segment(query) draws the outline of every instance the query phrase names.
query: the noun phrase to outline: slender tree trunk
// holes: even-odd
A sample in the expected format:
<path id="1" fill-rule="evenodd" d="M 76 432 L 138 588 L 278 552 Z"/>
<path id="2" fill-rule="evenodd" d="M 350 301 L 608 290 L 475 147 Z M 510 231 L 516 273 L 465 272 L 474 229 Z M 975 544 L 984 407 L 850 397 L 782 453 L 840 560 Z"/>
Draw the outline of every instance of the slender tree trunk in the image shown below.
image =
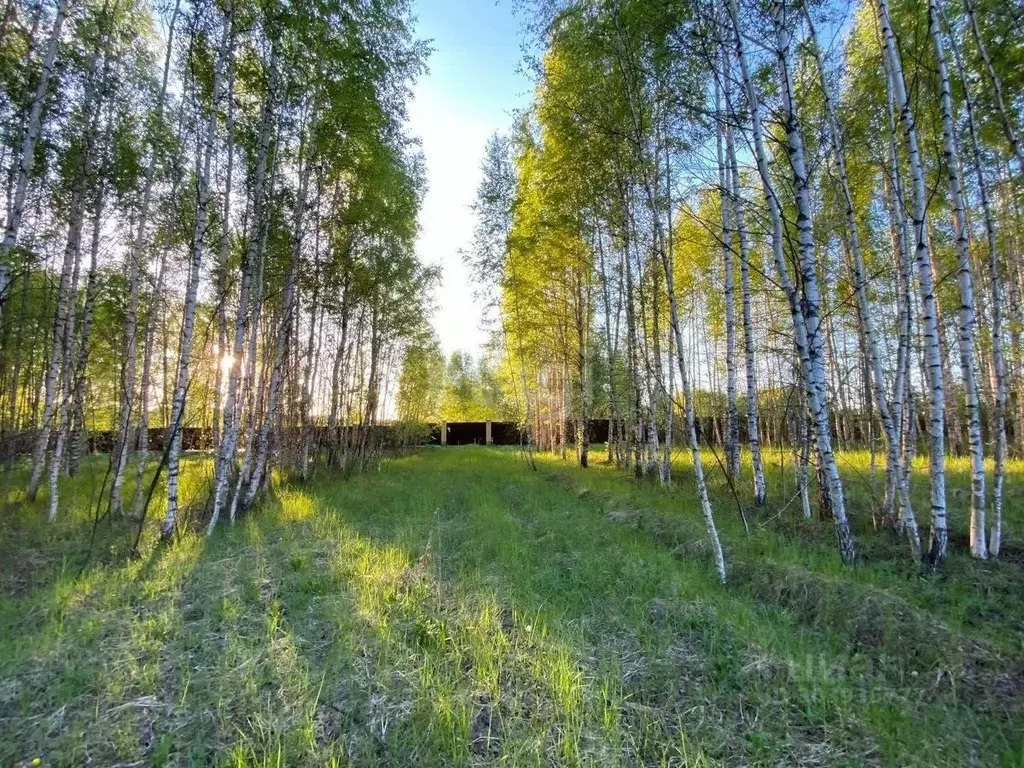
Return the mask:
<path id="1" fill-rule="evenodd" d="M 335 467 L 341 454 L 340 450 L 342 437 L 340 428 L 341 414 L 343 403 L 343 388 L 347 385 L 348 372 L 346 364 L 348 348 L 348 338 L 350 322 L 350 289 L 351 273 L 346 267 L 342 283 L 342 295 L 340 309 L 340 334 L 332 377 L 331 406 L 328 422 L 328 429 L 331 440 L 328 455 L 328 464 Z"/>
<path id="2" fill-rule="evenodd" d="M 79 194 L 74 199 L 75 205 L 69 227 L 68 247 L 74 250 L 72 274 L 69 290 L 69 300 L 59 353 L 61 362 L 56 406 L 53 415 L 56 434 L 55 445 L 49 467 L 49 508 L 48 519 L 51 524 L 56 520 L 59 503 L 59 478 L 69 432 L 69 408 L 71 395 L 77 297 L 80 283 L 80 265 L 81 237 L 84 224 L 85 210 L 84 194 L 91 171 L 91 139 L 87 137 L 80 165 L 80 175 L 76 182 Z M 89 137 L 95 126 L 90 122 Z"/>
<path id="3" fill-rule="evenodd" d="M 975 308 L 973 280 L 962 186 L 959 171 L 960 163 L 953 119 L 952 101 L 936 0 L 929 0 L 929 29 L 935 50 L 940 82 L 940 98 L 943 126 L 943 152 L 950 188 L 954 233 L 958 256 L 958 281 L 960 293 L 960 315 L 959 344 L 962 376 L 968 408 L 969 424 L 968 430 L 971 459 L 971 508 L 970 543 L 972 555 L 980 559 L 987 558 L 986 500 L 983 443 L 981 428 L 981 409 L 975 369 Z"/>
<path id="4" fill-rule="evenodd" d="M 942 366 L 942 375 L 946 400 L 946 455 L 959 456 L 964 454 L 964 429 L 959 399 L 956 391 L 954 378 L 950 369 L 947 328 L 939 288 L 943 283 L 944 275 L 940 274 L 938 262 L 934 257 L 931 262 L 931 280 L 935 290 L 936 323 L 940 347 Z M 930 252 L 935 253 L 932 244 L 932 222 L 929 218 L 926 230 L 926 242 Z"/>
<path id="5" fill-rule="evenodd" d="M 809 488 L 810 479 L 809 466 L 811 446 L 813 439 L 813 429 L 811 420 L 808 416 L 807 393 L 805 389 L 801 388 L 799 407 L 798 431 L 799 449 L 797 475 L 798 491 L 800 495 L 803 518 L 809 520 L 812 516 Z M 799 356 L 795 365 L 800 366 Z"/>
<path id="6" fill-rule="evenodd" d="M 217 353 L 221 358 L 216 366 L 213 404 L 211 445 L 216 449 L 221 444 L 222 398 L 223 381 L 225 364 L 233 367 L 241 365 L 233 356 L 227 359 L 227 265 L 231 241 L 231 223 L 230 218 L 234 163 L 234 79 L 235 73 L 234 50 L 234 18 L 233 9 L 229 7 L 226 13 L 224 41 L 226 64 L 226 82 L 224 93 L 227 100 L 226 113 L 226 166 L 221 218 L 221 231 L 216 270 L 217 294 Z M 219 466 L 215 464 L 215 474 Z"/>
<path id="7" fill-rule="evenodd" d="M 901 444 L 901 475 L 899 485 L 901 508 L 899 524 L 907 534 L 915 558 L 919 558 L 921 550 L 920 535 L 910 496 L 912 467 L 916 451 L 917 429 L 917 417 L 914 394 L 909 384 L 911 360 L 908 347 L 907 353 L 899 364 L 903 367 L 898 374 L 907 384 L 907 403 L 901 414 L 902 421 L 900 430 Z M 908 290 L 903 300 L 906 306 L 909 319 L 912 301 L 908 280 Z"/>
<path id="8" fill-rule="evenodd" d="M 853 258 L 854 278 L 860 312 L 861 322 L 873 387 L 870 389 L 886 436 L 887 446 L 887 478 L 884 508 L 884 514 L 890 518 L 894 516 L 896 490 L 901 473 L 899 458 L 899 442 L 896 427 L 886 393 L 886 384 L 874 324 L 873 313 L 867 292 L 868 280 L 847 169 L 845 143 L 834 109 L 835 102 L 828 82 L 817 35 L 808 9 L 805 3 L 803 9 L 809 26 L 813 53 L 817 65 L 830 137 L 832 143 L 843 196 L 843 201 L 850 252 Z"/>
<path id="9" fill-rule="evenodd" d="M 125 323 L 125 352 L 121 396 L 119 429 L 115 439 L 113 464 L 114 468 L 111 489 L 111 514 L 118 518 L 122 513 L 124 480 L 131 438 L 132 415 L 135 404 L 137 357 L 138 315 L 141 277 L 154 178 L 157 164 L 157 137 L 151 133 L 148 142 L 149 158 L 145 174 L 136 234 L 127 261 L 129 280 L 129 303 Z M 158 126 L 162 120 L 172 59 L 174 33 L 181 0 L 176 0 L 170 21 L 162 81 L 155 109 L 155 121 Z"/>
<path id="10" fill-rule="evenodd" d="M 726 469 L 733 484 L 738 480 L 740 472 L 739 427 L 738 420 L 737 397 L 735 299 L 735 270 L 733 257 L 735 244 L 733 224 L 732 197 L 727 178 L 728 174 L 724 151 L 725 115 L 721 107 L 721 99 L 716 82 L 716 107 L 718 114 L 716 137 L 717 159 L 722 227 L 722 248 L 724 271 L 724 293 L 726 341 L 727 403 L 725 435 Z M 727 68 L 727 56 L 723 50 L 723 74 Z"/>
<path id="11" fill-rule="evenodd" d="M 665 484 L 665 479 L 660 469 L 659 424 L 664 424 L 664 406 L 666 398 L 665 377 L 662 369 L 661 358 L 660 297 L 660 284 L 657 267 L 651 270 L 651 328 L 649 348 L 652 365 L 648 366 L 646 379 L 650 382 L 648 390 L 649 396 L 648 450 L 650 454 L 648 464 L 648 472 L 653 475 L 657 470 L 660 484 Z"/>
<path id="12" fill-rule="evenodd" d="M 217 54 L 211 98 L 203 140 L 197 156 L 199 167 L 197 171 L 198 183 L 196 217 L 188 280 L 186 290 L 177 369 L 167 439 L 170 443 L 167 455 L 168 481 L 168 502 L 161 535 L 165 541 L 173 536 L 177 517 L 181 444 L 194 329 L 198 287 L 206 245 L 208 213 L 210 193 L 210 171 L 216 136 L 217 104 L 221 94 L 222 58 L 224 51 L 220 50 Z"/>
<path id="13" fill-rule="evenodd" d="M 670 485 L 672 474 L 672 448 L 673 444 L 675 381 L 673 360 L 675 355 L 674 336 L 670 327 L 667 334 L 668 356 L 668 385 L 665 400 L 666 411 L 665 416 L 665 436 L 660 476 L 663 485 Z M 673 199 L 671 179 L 670 151 L 666 141 L 665 146 L 665 183 L 667 206 L 667 231 L 666 256 L 669 270 L 674 272 L 674 235 L 672 219 Z"/>
<path id="14" fill-rule="evenodd" d="M 1003 498 L 1003 487 L 1005 479 L 1006 430 L 1006 404 L 1007 400 L 1006 369 L 1002 347 L 1002 288 L 1003 276 L 1001 272 L 994 217 L 989 197 L 987 181 L 983 170 L 981 149 L 974 114 L 974 101 L 955 37 L 950 35 L 951 48 L 963 91 L 966 120 L 972 149 L 972 156 L 986 237 L 991 298 L 990 307 L 991 317 L 992 373 L 994 381 L 994 407 L 992 415 L 992 429 L 994 469 L 992 517 L 988 547 L 990 556 L 998 557 L 1001 545 Z"/>
<path id="15" fill-rule="evenodd" d="M 299 432 L 300 470 L 303 480 L 308 478 L 310 461 L 315 461 L 319 450 L 312 452 L 312 448 L 319 442 L 316 437 L 316 418 L 312 415 L 319 371 L 322 361 L 321 353 L 323 346 L 325 322 L 328 308 L 319 291 L 323 266 L 321 262 L 322 246 L 321 240 L 322 222 L 323 180 L 318 171 L 316 177 L 316 194 L 313 209 L 314 222 L 313 227 L 315 233 L 313 246 L 314 276 L 315 280 L 310 313 L 310 325 L 300 395 L 300 428 Z"/>
<path id="16" fill-rule="evenodd" d="M 589 401 L 589 380 L 587 372 L 589 313 L 585 296 L 584 280 L 587 278 L 578 273 L 576 290 L 575 325 L 577 347 L 576 362 L 578 382 L 579 414 L 576 431 L 576 438 L 580 466 L 586 469 L 589 465 L 589 428 L 590 424 Z"/>
<path id="17" fill-rule="evenodd" d="M 887 61 L 893 89 L 908 150 L 912 181 L 913 203 L 911 214 L 916 240 L 915 255 L 918 267 L 922 298 L 922 317 L 927 374 L 931 393 L 931 416 L 930 420 L 931 532 L 928 558 L 933 565 L 939 565 L 945 559 L 948 549 L 948 534 L 945 486 L 945 393 L 942 371 L 941 341 L 937 323 L 937 304 L 932 278 L 932 263 L 930 250 L 926 237 L 926 213 L 927 201 L 924 174 L 920 157 L 918 135 L 889 13 L 888 0 L 876 0 L 878 16 L 883 42 L 883 54 Z"/>
<path id="18" fill-rule="evenodd" d="M 316 339 L 320 279 L 319 281 L 320 218 L 322 191 L 322 186 L 318 175 L 316 187 L 316 201 L 313 205 L 315 241 L 313 252 L 314 264 L 314 283 L 310 306 L 310 324 L 302 372 L 302 380 L 299 393 L 300 402 L 298 411 L 299 469 L 301 480 L 306 481 L 309 475 L 311 411 L 313 394 L 312 389 L 316 366 L 319 358 L 319 345 L 314 346 Z"/>
<path id="19" fill-rule="evenodd" d="M 608 364 L 610 421 L 607 451 L 607 463 L 611 463 L 616 460 L 619 450 L 618 442 L 616 438 L 620 417 L 618 394 L 618 388 L 615 381 L 615 371 L 617 359 L 616 351 L 613 345 L 611 318 L 611 302 L 609 284 L 609 278 L 606 264 L 603 235 L 598 225 L 596 237 L 599 260 L 600 275 L 604 304 L 605 328 L 605 353 Z"/>
<path id="20" fill-rule="evenodd" d="M 28 179 L 34 160 L 34 150 L 40 131 L 42 110 L 46 99 L 50 77 L 53 72 L 68 4 L 68 0 L 58 0 L 54 21 L 42 63 L 39 78 L 25 127 L 20 154 L 14 194 L 2 244 L 0 244 L 0 258 L 5 260 L 11 250 L 17 242 L 28 186 Z M 2 310 L 2 299 L 0 299 L 0 310 Z"/>
<path id="21" fill-rule="evenodd" d="M 262 242 L 264 228 L 268 226 L 264 213 L 266 196 L 268 156 L 273 120 L 273 112 L 277 75 L 276 58 L 271 54 L 269 88 L 263 104 L 258 143 L 253 196 L 252 227 L 243 259 L 239 303 L 235 318 L 233 343 L 222 415 L 223 421 L 222 440 L 218 447 L 213 508 L 207 533 L 212 532 L 226 503 L 230 472 L 234 464 L 241 419 L 238 404 L 239 381 L 244 353 L 246 324 L 249 319 L 249 303 L 252 291 L 252 280 L 259 248 Z M 227 262 L 222 251 L 221 265 Z M 229 124 L 229 135 L 233 133 L 233 125 Z M 225 194 L 230 194 L 230 183 Z M 234 112 L 229 109 L 229 118 Z M 227 236 L 225 225 L 225 241 Z"/>
<path id="22" fill-rule="evenodd" d="M 676 361 L 679 368 L 682 383 L 689 441 L 699 497 L 713 551 L 716 568 L 720 580 L 724 583 L 726 579 L 726 568 L 724 557 L 707 490 L 697 432 L 692 389 L 682 341 L 682 335 L 674 283 L 674 276 L 667 252 L 663 250 L 662 254 L 664 271 L 666 276 L 666 291 L 669 299 L 670 321 L 675 340 Z"/>
<path id="23" fill-rule="evenodd" d="M 36 439 L 32 459 L 32 469 L 26 495 L 31 502 L 35 500 L 44 469 L 47 450 L 57 414 L 59 376 L 62 366 L 66 361 L 63 353 L 75 296 L 71 280 L 78 266 L 84 210 L 85 187 L 88 170 L 87 150 L 80 160 L 71 196 L 69 232 L 64 251 L 60 282 L 58 287 L 50 358 L 44 383 L 43 410 L 43 422 Z"/>
<path id="24" fill-rule="evenodd" d="M 298 194 L 296 199 L 290 261 L 284 290 L 281 325 L 277 335 L 273 367 L 271 375 L 267 409 L 257 442 L 256 455 L 243 508 L 249 508 L 256 499 L 267 465 L 270 434 L 276 419 L 284 366 L 292 325 L 292 317 L 296 300 L 297 280 L 302 244 L 308 180 L 308 165 L 301 162 L 305 157 L 305 147 L 300 145 L 299 152 L 300 161 Z M 307 137 L 303 131 L 303 141 Z"/>
<path id="25" fill-rule="evenodd" d="M 72 423 L 69 441 L 68 474 L 74 476 L 77 472 L 82 450 L 82 443 L 85 426 L 84 404 L 86 383 L 86 374 L 91 348 L 91 334 L 97 290 L 96 278 L 104 202 L 104 184 L 101 179 L 97 184 L 93 207 L 94 220 L 90 252 L 90 266 L 87 274 L 83 317 L 73 379 L 73 398 Z"/>
<path id="26" fill-rule="evenodd" d="M 821 472 L 827 481 L 829 502 L 836 526 L 843 560 L 848 562 L 854 558 L 852 539 L 847 522 L 843 487 L 831 446 L 832 436 L 828 406 L 823 331 L 821 324 L 821 297 L 819 291 L 812 225 L 809 183 L 804 154 L 804 146 L 792 77 L 792 53 L 784 4 L 776 1 L 775 8 L 777 45 L 783 85 L 783 118 L 787 133 L 787 149 L 792 170 L 797 209 L 797 231 L 803 291 L 802 313 L 806 327 L 809 376 L 815 396 L 810 399 Z"/>
<path id="27" fill-rule="evenodd" d="M 14 344 L 15 352 L 9 391 L 9 424 L 11 430 L 16 431 L 22 427 L 23 419 L 19 418 L 21 411 L 19 404 L 20 381 L 21 377 L 25 331 L 25 319 L 28 305 L 32 274 L 32 259 L 26 259 L 25 270 L 21 278 L 22 282 L 17 327 L 17 334 Z M 28 369 L 31 370 L 31 364 L 34 353 L 35 345 L 33 345 L 30 354 Z"/>
<path id="28" fill-rule="evenodd" d="M 66 404 L 65 398 L 58 397 L 57 388 L 66 383 L 70 375 L 67 368 L 71 363 L 70 354 L 65 354 L 72 332 L 76 299 L 87 183 L 92 169 L 92 154 L 98 111 L 99 95 L 97 91 L 96 75 L 100 54 L 99 44 L 93 50 L 82 102 L 86 128 L 72 186 L 68 239 L 61 268 L 53 324 L 53 341 L 44 383 L 43 408 L 43 423 L 37 436 L 32 458 L 32 470 L 26 495 L 30 501 L 35 501 L 46 463 L 46 453 L 55 420 L 61 423 L 62 411 Z M 56 514 L 56 502 L 52 499 L 50 505 L 51 521 Z M 16 236 L 8 225 L 7 235 L 11 237 L 11 247 Z M 57 381 L 62 366 L 66 374 Z M 64 446 L 59 443 L 61 454 Z"/>
<path id="29" fill-rule="evenodd" d="M 892 400 L 901 447 L 901 461 L 902 465 L 900 489 L 901 509 L 899 518 L 892 521 L 893 527 L 906 531 L 914 559 L 921 558 L 921 542 L 915 514 L 910 503 L 909 489 L 910 467 L 907 462 L 913 458 L 913 444 L 907 451 L 907 439 L 915 440 L 917 436 L 908 434 L 910 420 L 917 419 L 913 407 L 913 392 L 910 385 L 911 359 L 913 355 L 913 265 L 908 227 L 903 204 L 903 187 L 897 143 L 898 132 L 895 114 L 895 102 L 887 57 L 883 56 L 883 67 L 886 77 L 888 148 L 889 173 L 884 177 L 883 188 L 889 210 L 890 236 L 897 273 L 898 319 L 897 368 Z"/>
<path id="30" fill-rule="evenodd" d="M 247 481 L 251 472 L 257 429 L 256 412 L 264 387 L 264 375 L 261 368 L 259 383 L 256 379 L 257 352 L 264 291 L 264 277 L 267 251 L 268 227 L 263 227 L 260 236 L 255 292 L 253 304 L 253 316 L 250 321 L 249 346 L 246 355 L 246 373 L 243 379 L 242 393 L 239 397 L 239 417 L 241 427 L 243 419 L 246 432 L 246 445 L 243 459 L 231 498 L 229 510 L 229 521 L 234 524 L 240 500 L 243 483 Z M 270 183 L 272 189 L 274 176 L 272 171 Z M 249 406 L 245 407 L 246 400 L 250 401 Z"/>
<path id="31" fill-rule="evenodd" d="M 643 474 L 642 447 L 642 439 L 643 428 L 642 424 L 641 393 L 638 376 L 637 347 L 637 335 L 634 306 L 634 288 L 631 263 L 629 255 L 630 239 L 627 235 L 622 246 L 621 269 L 625 277 L 625 311 L 627 323 L 627 352 L 628 378 L 632 392 L 631 404 L 632 408 L 633 432 L 632 440 L 633 448 L 633 470 L 636 477 L 640 478 Z M 624 226 L 628 229 L 628 221 Z"/>
<path id="32" fill-rule="evenodd" d="M 165 277 L 167 255 L 170 245 L 169 240 L 162 246 L 154 290 L 150 303 L 145 335 L 139 393 L 137 456 L 136 467 L 136 484 L 133 505 L 133 519 L 139 520 L 143 519 L 144 491 L 144 477 L 149 458 L 149 427 L 150 393 L 152 377 L 152 362 L 157 328 L 160 320 L 163 289 Z M 177 190 L 177 182 L 172 187 L 172 192 Z"/>
<path id="33" fill-rule="evenodd" d="M 166 279 L 167 260 L 174 238 L 173 227 L 168 226 L 159 248 L 159 256 L 153 292 L 148 305 L 141 374 L 139 388 L 138 429 L 136 471 L 136 485 L 133 506 L 133 520 L 144 520 L 147 501 L 143 480 L 149 461 L 149 442 L 153 357 L 158 331 L 165 327 L 164 318 L 164 287 Z M 178 194 L 184 171 L 177 163 L 172 177 L 169 198 L 172 203 L 171 216 L 175 215 L 174 201 L 178 201 Z M 179 102 L 178 116 L 176 122 L 180 127 L 183 123 L 185 100 Z M 162 354 L 165 382 L 167 377 L 166 354 L 166 349 Z"/>
<path id="34" fill-rule="evenodd" d="M 812 248 L 805 242 L 810 235 L 810 223 L 806 190 L 807 181 L 802 159 L 802 144 L 792 112 L 792 89 L 788 67 L 783 66 L 784 101 L 790 104 L 787 119 L 791 159 L 800 205 L 798 228 L 801 241 L 803 278 L 811 284 L 805 312 L 786 266 L 783 249 L 784 237 L 781 210 L 768 164 L 768 157 L 765 149 L 758 96 L 748 67 L 745 46 L 740 29 L 737 0 L 728 0 L 728 7 L 733 29 L 733 40 L 748 98 L 756 159 L 773 225 L 773 255 L 777 272 L 788 301 L 794 327 L 794 335 L 801 363 L 801 371 L 815 428 L 820 464 L 829 482 L 839 551 L 844 562 L 852 562 L 856 556 L 855 546 L 846 516 L 842 485 L 831 446 L 831 429 L 824 397 L 824 362 L 821 357 L 822 340 L 818 328 L 817 306 L 820 302 L 816 290 L 817 282 Z M 788 41 L 781 32 L 779 43 L 781 58 L 787 59 Z M 812 341 L 815 347 L 813 367 L 810 345 Z M 808 319 L 814 323 L 813 333 L 808 326 Z"/>
<path id="35" fill-rule="evenodd" d="M 726 128 L 726 140 L 730 191 L 733 201 L 733 209 L 739 242 L 746 379 L 747 411 L 747 437 L 751 452 L 753 478 L 754 503 L 758 506 L 765 505 L 767 494 L 760 440 L 757 386 L 757 368 L 756 347 L 754 338 L 751 296 L 750 244 L 742 209 L 739 175 L 731 124 Z"/>
<path id="36" fill-rule="evenodd" d="M 689 440 L 697 488 L 714 555 L 716 567 L 720 580 L 724 583 L 726 579 L 726 566 L 708 494 L 697 431 L 692 388 L 682 340 L 682 332 L 674 283 L 674 274 L 664 242 L 664 234 L 655 203 L 651 180 L 645 171 L 643 175 L 643 186 L 647 198 L 646 202 L 653 216 L 654 228 L 654 247 L 661 260 L 666 280 L 666 292 L 669 302 L 670 323 L 675 339 L 676 362 L 680 371 L 684 397 Z M 633 102 L 631 97 L 629 103 L 636 148 L 641 155 L 644 149 L 643 134 Z M 627 301 L 631 300 L 632 293 L 627 260 Z M 620 44 L 618 53 L 620 71 L 625 75 Z M 639 445 L 636 446 L 636 461 L 640 460 Z M 639 396 L 637 403 L 639 414 Z"/>

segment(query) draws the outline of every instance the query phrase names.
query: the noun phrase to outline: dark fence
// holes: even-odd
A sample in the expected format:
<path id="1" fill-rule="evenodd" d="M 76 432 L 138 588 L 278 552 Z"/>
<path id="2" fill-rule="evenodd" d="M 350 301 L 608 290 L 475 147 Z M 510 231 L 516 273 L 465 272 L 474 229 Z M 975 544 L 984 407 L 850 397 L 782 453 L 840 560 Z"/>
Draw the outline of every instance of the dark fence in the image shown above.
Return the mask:
<path id="1" fill-rule="evenodd" d="M 358 426 L 339 427 L 332 431 L 325 426 L 312 427 L 309 436 L 314 445 L 328 446 L 352 439 L 354 435 L 361 435 L 381 446 L 403 446 L 412 444 L 451 445 L 487 444 L 487 422 L 448 422 L 444 424 L 426 424 L 426 429 L 410 431 L 400 426 L 378 425 L 363 433 Z M 37 434 L 34 430 L 0 435 L 0 459 L 31 454 Z M 491 444 L 502 446 L 521 445 L 526 438 L 517 422 L 490 421 Z M 722 444 L 725 432 L 725 418 L 716 415 L 695 418 L 698 437 L 702 444 Z M 791 423 L 766 418 L 762 420 L 762 443 L 767 445 L 788 444 L 791 438 Z M 182 448 L 187 451 L 210 450 L 212 446 L 212 430 L 207 427 L 184 427 L 182 435 Z M 847 445 L 864 445 L 868 441 L 863 422 L 850 419 L 841 428 L 837 421 L 833 421 L 833 435 L 842 436 Z M 111 430 L 88 433 L 86 448 L 89 453 L 106 453 L 113 451 L 115 435 Z M 610 419 L 593 419 L 589 421 L 588 438 L 591 443 L 608 443 L 611 426 Z M 149 428 L 148 449 L 159 452 L 163 450 L 167 431 L 162 427 Z M 680 445 L 686 443 L 685 420 L 677 415 L 673 430 L 673 443 Z M 565 435 L 570 443 L 575 442 L 575 421 L 566 423 Z M 741 442 L 746 444 L 746 418 L 740 418 L 739 429 Z M 926 415 L 919 414 L 919 434 L 927 435 Z M 625 425 L 619 421 L 617 434 L 631 433 L 632 425 Z M 1007 422 L 1008 438 L 1011 442 L 1016 438 L 1012 430 L 1013 422 Z M 665 436 L 662 429 L 658 437 L 663 440 Z"/>
<path id="2" fill-rule="evenodd" d="M 446 432 L 446 444 L 451 445 L 486 444 L 487 422 L 447 422 L 445 426 Z"/>
<path id="3" fill-rule="evenodd" d="M 445 444 L 452 446 L 475 444 L 487 444 L 487 422 L 446 422 L 445 427 Z M 525 439 L 525 434 L 518 423 L 493 421 L 490 425 L 491 429 L 491 439 L 489 444 L 505 446 L 522 444 Z M 610 429 L 610 421 L 606 419 L 594 419 L 589 422 L 588 438 L 590 443 L 603 443 L 607 441 Z M 432 431 L 430 444 L 440 444 L 440 426 L 430 424 Z M 574 442 L 576 423 L 571 421 L 566 424 L 566 435 L 570 442 Z"/>
<path id="4" fill-rule="evenodd" d="M 14 456 L 31 454 L 38 434 L 35 430 L 0 435 L 4 456 Z M 208 449 L 212 447 L 212 430 L 208 428 L 185 427 L 182 432 L 182 448 L 187 451 Z M 86 450 L 91 453 L 108 453 L 113 451 L 116 434 L 112 431 L 89 432 L 86 438 Z M 151 451 L 163 451 L 166 434 L 166 429 L 161 427 L 148 429 L 148 446 Z M 51 447 L 56 438 L 55 433 L 51 437 Z"/>
<path id="5" fill-rule="evenodd" d="M 523 442 L 524 436 L 520 429 L 518 424 L 510 422 L 492 422 L 492 443 L 498 445 L 518 445 Z"/>
<path id="6" fill-rule="evenodd" d="M 378 445 L 392 446 L 409 444 L 410 436 L 390 425 L 376 425 L 368 428 L 345 426 L 332 429 L 325 426 L 313 426 L 308 433 L 311 444 L 324 446 L 354 440 L 360 436 Z M 17 433 L 0 434 L 0 454 L 5 458 L 28 455 L 34 450 L 37 431 L 24 431 Z M 213 446 L 213 430 L 208 427 L 183 427 L 182 432 L 182 450 L 187 451 L 211 450 Z M 115 432 L 107 430 L 87 433 L 85 447 L 88 453 L 110 453 L 114 450 Z M 148 450 L 161 453 L 164 449 L 167 432 L 166 427 L 153 427 L 148 430 Z M 414 439 L 416 443 L 440 444 L 440 425 L 428 425 L 429 432 L 416 435 Z M 295 436 L 295 429 L 288 428 L 282 438 L 288 440 Z M 55 433 L 50 435 L 50 448 L 54 445 L 57 437 Z"/>
<path id="7" fill-rule="evenodd" d="M 430 445 L 446 444 L 450 446 L 487 444 L 487 422 L 448 422 L 444 424 L 427 424 L 428 431 L 417 441 Z M 491 444 L 502 446 L 519 445 L 526 439 L 518 423 L 494 421 L 491 425 Z M 14 434 L 0 435 L 4 456 L 28 455 L 32 451 L 36 435 L 33 430 Z M 212 429 L 205 427 L 184 427 L 182 433 L 182 448 L 187 451 L 212 450 Z M 697 428 L 702 443 L 719 443 L 724 433 L 724 419 L 716 417 L 697 418 Z M 91 453 L 108 453 L 114 449 L 115 434 L 111 431 L 90 432 L 87 438 L 87 450 Z M 607 443 L 612 423 L 609 419 L 593 419 L 589 421 L 588 437 L 590 443 Z M 338 435 L 330 435 L 328 427 L 314 427 L 310 433 L 313 443 L 324 445 L 344 438 L 350 427 L 338 427 Z M 390 425 L 380 425 L 373 428 L 375 437 L 386 445 L 407 440 Z M 167 430 L 162 427 L 149 428 L 148 442 L 149 450 L 158 452 L 164 449 Z M 674 442 L 682 442 L 684 425 L 678 418 L 674 430 Z M 570 444 L 575 441 L 576 422 L 569 421 L 565 433 Z M 745 440 L 745 419 L 740 422 L 741 440 Z M 623 425 L 620 421 L 618 433 L 622 435 Z M 447 432 L 442 442 L 442 427 Z M 664 440 L 663 429 L 658 437 Z"/>

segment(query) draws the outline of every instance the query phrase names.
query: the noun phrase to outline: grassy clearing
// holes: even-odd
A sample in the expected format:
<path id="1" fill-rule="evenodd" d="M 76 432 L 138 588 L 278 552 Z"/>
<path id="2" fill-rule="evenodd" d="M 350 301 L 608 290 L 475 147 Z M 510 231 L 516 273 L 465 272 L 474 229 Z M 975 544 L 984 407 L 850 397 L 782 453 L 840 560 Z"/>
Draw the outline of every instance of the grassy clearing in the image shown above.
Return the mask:
<path id="1" fill-rule="evenodd" d="M 729 586 L 717 585 L 686 464 L 677 467 L 679 488 L 668 493 L 599 465 L 585 472 L 544 456 L 536 474 L 502 449 L 449 447 L 390 461 L 378 475 L 283 488 L 258 514 L 209 538 L 188 536 L 173 548 L 146 547 L 143 559 L 125 561 L 123 532 L 100 525 L 84 570 L 92 498 L 103 470 L 98 462 L 64 494 L 76 503 L 55 527 L 41 523 L 44 503 L 9 506 L 0 522 L 0 763 L 168 765 L 1024 765 L 1024 610 L 1021 547 L 1024 465 L 1014 464 L 1008 486 L 1008 558 L 999 563 L 974 563 L 959 549 L 943 573 L 923 578 L 907 561 L 904 543 L 881 533 L 863 537 L 864 563 L 852 569 L 840 566 L 828 523 L 798 521 L 797 505 L 776 516 L 791 494 L 791 477 L 771 476 L 774 507 L 751 517 L 749 537 L 719 476 L 712 479 L 730 570 Z M 867 456 L 848 454 L 852 508 L 860 525 L 870 524 Z M 966 467 L 954 463 L 955 525 L 966 526 Z M 191 464 L 194 492 L 200 494 L 206 467 L 200 459 Z"/>

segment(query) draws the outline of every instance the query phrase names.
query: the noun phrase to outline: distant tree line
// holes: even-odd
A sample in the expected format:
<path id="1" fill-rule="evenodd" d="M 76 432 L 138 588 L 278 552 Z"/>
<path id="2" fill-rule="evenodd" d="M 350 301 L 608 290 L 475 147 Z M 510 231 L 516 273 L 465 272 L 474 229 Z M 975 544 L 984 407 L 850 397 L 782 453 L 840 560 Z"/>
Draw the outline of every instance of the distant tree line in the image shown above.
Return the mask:
<path id="1" fill-rule="evenodd" d="M 514 421 L 518 419 L 513 404 L 509 401 L 498 377 L 500 368 L 493 358 L 494 349 L 488 349 L 476 360 L 467 352 L 456 350 L 446 359 L 436 338 L 430 337 L 423 343 L 409 345 L 406 349 L 398 382 L 397 405 L 398 420 L 427 423 L 458 422 Z"/>

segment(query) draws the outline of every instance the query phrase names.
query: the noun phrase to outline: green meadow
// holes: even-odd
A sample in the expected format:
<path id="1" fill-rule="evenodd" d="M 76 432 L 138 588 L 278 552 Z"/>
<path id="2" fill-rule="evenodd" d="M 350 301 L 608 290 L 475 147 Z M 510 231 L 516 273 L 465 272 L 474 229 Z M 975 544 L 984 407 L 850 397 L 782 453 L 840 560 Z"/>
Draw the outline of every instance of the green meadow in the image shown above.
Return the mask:
<path id="1" fill-rule="evenodd" d="M 672 489 L 626 478 L 596 453 L 589 471 L 544 455 L 533 472 L 511 449 L 429 448 L 384 462 L 380 472 L 344 479 L 322 473 L 303 486 L 280 477 L 270 498 L 235 525 L 224 524 L 211 536 L 186 532 L 171 546 L 156 545 L 156 501 L 136 556 L 128 556 L 134 522 L 95 518 L 106 457 L 93 457 L 62 491 L 70 506 L 53 526 L 45 524 L 46 494 L 31 505 L 17 501 L 17 472 L 0 520 L 0 764 L 60 766 L 474 766 L 873 766 L 1024 765 L 1024 463 L 1010 463 L 1007 485 L 1007 539 L 1000 561 L 975 562 L 967 555 L 968 466 L 957 459 L 950 467 L 954 551 L 942 572 L 922 575 L 895 534 L 871 530 L 872 481 L 867 454 L 842 455 L 862 558 L 851 568 L 838 562 L 830 521 L 802 520 L 791 468 L 771 470 L 767 509 L 749 509 L 746 487 L 735 497 L 717 472 L 710 479 L 729 570 L 724 587 L 716 578 L 688 462 L 680 456 Z M 209 461 L 195 455 L 185 464 L 186 496 L 205 498 Z M 916 508 L 926 511 L 927 479 L 923 463 L 915 479 Z"/>

